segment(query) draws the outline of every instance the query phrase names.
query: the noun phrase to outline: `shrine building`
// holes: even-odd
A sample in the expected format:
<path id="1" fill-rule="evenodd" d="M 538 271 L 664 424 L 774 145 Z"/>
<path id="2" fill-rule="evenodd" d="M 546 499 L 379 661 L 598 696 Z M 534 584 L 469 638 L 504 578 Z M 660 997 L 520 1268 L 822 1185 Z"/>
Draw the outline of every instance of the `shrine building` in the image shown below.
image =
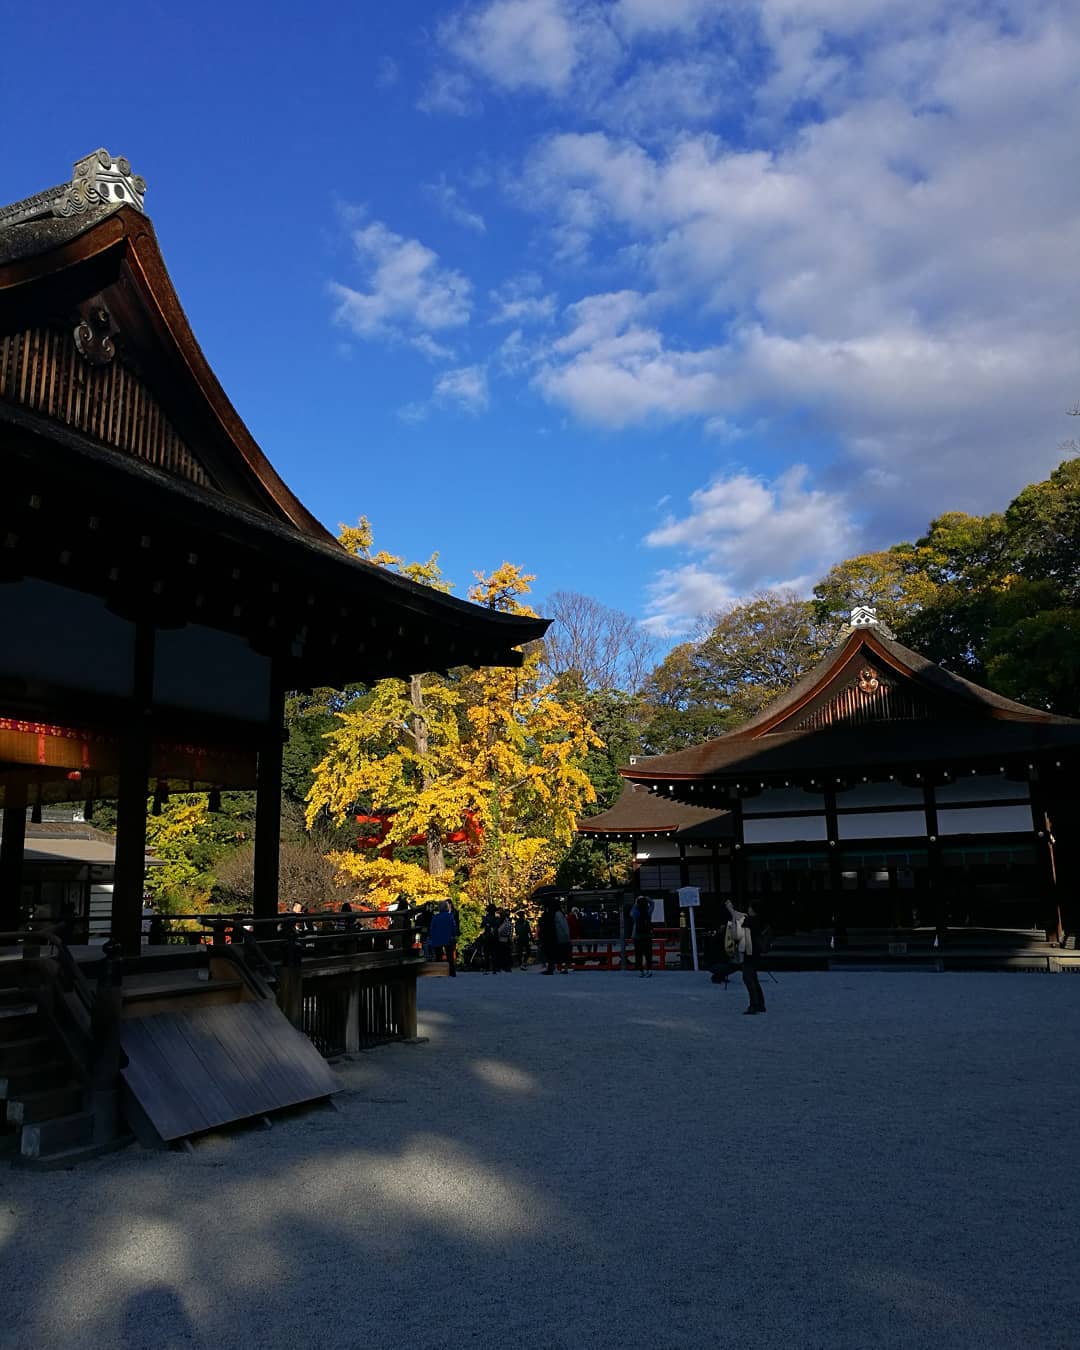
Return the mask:
<path id="1" fill-rule="evenodd" d="M 900 644 L 870 608 L 858 607 L 828 654 L 815 668 L 745 725 L 701 745 L 667 755 L 636 759 L 620 771 L 628 785 L 611 809 L 577 824 L 583 836 L 632 841 L 638 890 L 671 894 L 679 885 L 699 885 L 706 915 L 719 915 L 722 899 L 758 900 L 779 930 L 913 929 L 970 927 L 1043 929 L 1052 942 L 1075 936 L 1080 918 L 1080 722 L 1020 704 L 953 674 Z"/>
<path id="2" fill-rule="evenodd" d="M 111 929 L 129 956 L 139 952 L 148 798 L 184 790 L 256 789 L 255 913 L 276 914 L 284 693 L 467 665 L 519 665 L 521 644 L 543 636 L 545 620 L 496 613 L 405 579 L 348 554 L 283 483 L 223 392 L 185 317 L 144 207 L 145 183 L 124 159 L 99 150 L 76 163 L 71 181 L 0 209 L 0 748 L 0 931 L 19 929 L 38 890 L 24 888 L 26 816 L 55 801 L 81 801 L 89 821 L 96 799 L 119 803 Z"/>

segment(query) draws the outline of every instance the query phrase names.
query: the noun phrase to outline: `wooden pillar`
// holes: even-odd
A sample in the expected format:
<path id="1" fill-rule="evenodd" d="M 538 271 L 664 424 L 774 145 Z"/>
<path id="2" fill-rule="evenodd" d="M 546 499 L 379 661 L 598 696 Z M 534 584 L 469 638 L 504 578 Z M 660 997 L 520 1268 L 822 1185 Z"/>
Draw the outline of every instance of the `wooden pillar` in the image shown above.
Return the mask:
<path id="1" fill-rule="evenodd" d="M 850 918 L 848 901 L 843 888 L 842 866 L 835 790 L 827 785 L 824 792 L 827 844 L 827 854 L 829 886 L 832 897 L 833 923 L 833 937 L 835 945 L 844 945 L 847 941 Z"/>
<path id="2" fill-rule="evenodd" d="M 742 802 L 742 798 L 737 796 L 733 799 L 731 808 L 732 826 L 732 845 L 730 862 L 731 882 L 731 895 L 733 903 L 740 912 L 745 912 L 747 889 L 746 865 Z"/>
<path id="3" fill-rule="evenodd" d="M 25 794 L 9 789 L 6 794 L 6 804 L 3 810 L 3 831 L 0 843 L 0 931 L 17 931 L 21 926 L 21 891 L 26 821 Z"/>
<path id="4" fill-rule="evenodd" d="M 345 1027 L 345 1053 L 350 1054 L 359 1052 L 361 1045 L 361 993 L 359 972 L 354 972 L 351 977 L 348 988 Z"/>
<path id="5" fill-rule="evenodd" d="M 146 830 L 151 748 L 151 716 L 153 696 L 154 627 L 141 620 L 136 626 L 132 713 L 121 735 L 112 919 L 112 936 L 121 946 L 124 956 L 138 956 L 141 949 L 142 906 L 146 866 Z"/>
<path id="6" fill-rule="evenodd" d="M 393 986 L 393 996 L 399 1038 L 405 1040 L 415 1040 L 417 1035 L 417 1005 L 416 974 L 415 970 L 403 970 Z"/>
<path id="7" fill-rule="evenodd" d="M 1045 898 L 1040 908 L 1040 920 L 1045 926 L 1049 940 L 1062 945 L 1066 935 L 1057 875 L 1056 845 L 1047 797 L 1043 792 L 1038 771 L 1033 769 L 1029 776 L 1029 785 L 1033 828 L 1035 832 L 1041 895 Z"/>
<path id="8" fill-rule="evenodd" d="M 258 751 L 253 878 L 254 914 L 256 918 L 273 918 L 279 911 L 279 871 L 281 790 L 284 728 L 284 691 L 275 672 L 272 682 L 268 723 Z"/>
<path id="9" fill-rule="evenodd" d="M 947 937 L 948 913 L 946 878 L 941 845 L 935 796 L 933 786 L 928 784 L 923 788 L 928 856 L 928 871 L 930 894 L 931 914 L 939 943 L 944 943 Z"/>

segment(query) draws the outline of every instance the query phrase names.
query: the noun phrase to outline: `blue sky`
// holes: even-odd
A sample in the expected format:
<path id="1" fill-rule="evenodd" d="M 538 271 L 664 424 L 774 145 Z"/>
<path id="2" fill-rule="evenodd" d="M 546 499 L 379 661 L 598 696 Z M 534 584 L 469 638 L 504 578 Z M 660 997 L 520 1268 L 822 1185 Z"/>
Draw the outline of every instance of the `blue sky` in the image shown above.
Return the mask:
<path id="1" fill-rule="evenodd" d="M 777 582 L 807 587 L 835 560 L 912 535 L 942 509 L 993 510 L 1058 462 L 1080 388 L 1076 325 L 1080 307 L 1080 9 L 1050 0 L 756 0 L 485 0 L 471 4 L 331 4 L 114 5 L 107 14 L 63 3 L 8 15 L 0 87 L 7 136 L 3 198 L 10 201 L 67 178 L 73 161 L 100 145 L 127 157 L 149 183 L 146 205 L 193 328 L 232 401 L 287 482 L 330 527 L 368 514 L 379 545 L 415 558 L 438 548 L 457 589 L 506 558 L 538 573 L 537 594 L 576 589 L 643 619 L 664 643 L 728 600 Z"/>

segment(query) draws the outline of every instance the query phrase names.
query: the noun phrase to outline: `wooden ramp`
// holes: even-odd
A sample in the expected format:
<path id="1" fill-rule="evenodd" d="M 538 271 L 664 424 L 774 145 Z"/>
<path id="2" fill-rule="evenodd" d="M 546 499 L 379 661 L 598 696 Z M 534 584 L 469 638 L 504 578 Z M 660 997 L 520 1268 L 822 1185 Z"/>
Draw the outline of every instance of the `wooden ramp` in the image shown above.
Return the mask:
<path id="1" fill-rule="evenodd" d="M 121 1026 L 121 1042 L 129 1061 L 122 1075 L 127 1088 L 161 1139 L 169 1142 L 229 1123 L 260 1116 L 278 1109 L 325 1098 L 341 1089 L 341 1084 L 309 1039 L 295 1029 L 274 1003 L 261 1000 L 125 1019 Z"/>

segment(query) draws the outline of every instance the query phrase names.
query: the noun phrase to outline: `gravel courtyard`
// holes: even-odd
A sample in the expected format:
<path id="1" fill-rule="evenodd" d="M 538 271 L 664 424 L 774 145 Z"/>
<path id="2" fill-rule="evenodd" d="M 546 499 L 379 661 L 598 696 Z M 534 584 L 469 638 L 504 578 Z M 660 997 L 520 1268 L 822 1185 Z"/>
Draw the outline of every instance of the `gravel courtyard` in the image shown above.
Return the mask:
<path id="1" fill-rule="evenodd" d="M 169 1350 L 173 1347 L 511 1347 L 619 1347 L 1023 1348 L 1080 1346 L 1080 977 L 1027 975 L 800 974 L 765 983 L 769 1014 L 744 1018 L 742 990 L 711 987 L 703 976 L 582 974 L 545 978 L 534 972 L 420 981 L 421 1045 L 380 1047 L 342 1065 L 341 1111 L 315 1109 L 281 1119 L 271 1131 L 239 1130 L 201 1140 L 192 1154 L 125 1151 L 64 1173 L 0 1172 L 0 1231 L 6 1304 L 0 1346 Z"/>

